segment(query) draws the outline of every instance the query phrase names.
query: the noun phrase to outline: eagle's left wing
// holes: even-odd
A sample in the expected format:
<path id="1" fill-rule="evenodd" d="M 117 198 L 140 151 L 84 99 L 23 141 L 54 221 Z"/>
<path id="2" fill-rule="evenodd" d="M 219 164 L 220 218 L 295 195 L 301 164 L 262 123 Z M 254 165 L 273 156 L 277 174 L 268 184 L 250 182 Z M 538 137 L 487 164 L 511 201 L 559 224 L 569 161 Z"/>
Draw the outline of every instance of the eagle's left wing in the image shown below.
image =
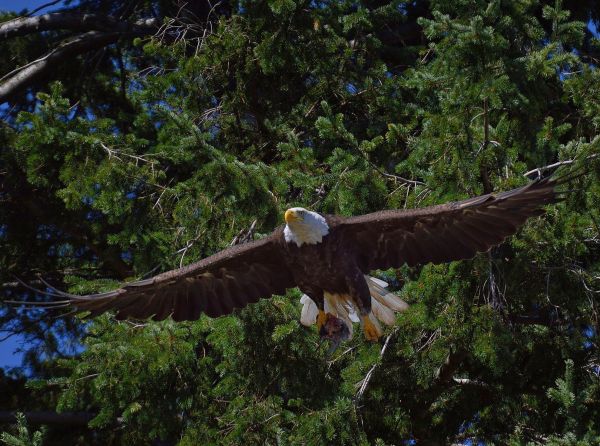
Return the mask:
<path id="1" fill-rule="evenodd" d="M 77 312 L 90 311 L 89 317 L 94 317 L 107 311 L 115 311 L 119 320 L 125 318 L 162 320 L 170 316 L 176 321 L 197 319 L 202 312 L 214 317 L 231 313 L 234 308 L 241 308 L 262 298 L 267 298 L 274 294 L 284 294 L 287 288 L 295 287 L 295 282 L 282 257 L 279 241 L 279 231 L 275 231 L 268 237 L 248 243 L 233 246 L 204 259 L 179 269 L 166 272 L 148 279 L 127 283 L 115 290 L 103 293 L 81 296 L 57 291 L 50 293 L 68 298 L 67 302 Z"/>
<path id="2" fill-rule="evenodd" d="M 359 266 L 365 274 L 375 269 L 379 269 L 429 263 L 437 264 L 455 260 L 472 258 L 477 252 L 485 252 L 516 232 L 528 218 L 542 214 L 544 205 L 560 200 L 555 187 L 567 180 L 548 177 L 536 180 L 520 188 L 496 194 L 489 194 L 456 202 L 412 210 L 388 210 L 340 220 L 338 227 L 346 243 L 353 247 Z"/>

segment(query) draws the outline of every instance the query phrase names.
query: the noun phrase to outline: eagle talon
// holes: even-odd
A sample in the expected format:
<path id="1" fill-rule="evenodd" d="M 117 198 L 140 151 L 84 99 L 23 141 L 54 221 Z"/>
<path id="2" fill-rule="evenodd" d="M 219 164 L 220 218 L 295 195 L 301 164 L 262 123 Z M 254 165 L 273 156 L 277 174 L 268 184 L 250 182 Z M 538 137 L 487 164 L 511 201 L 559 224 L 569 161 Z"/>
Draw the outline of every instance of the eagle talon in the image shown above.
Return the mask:
<path id="1" fill-rule="evenodd" d="M 380 333 L 377 327 L 373 323 L 368 316 L 363 316 L 362 320 L 363 322 L 363 331 L 366 339 L 369 341 L 378 342 L 380 335 Z"/>
<path id="2" fill-rule="evenodd" d="M 321 329 L 325 324 L 328 318 L 328 315 L 323 310 L 319 310 L 319 312 L 316 319 L 317 330 L 320 334 Z"/>
<path id="3" fill-rule="evenodd" d="M 350 338 L 350 330 L 343 320 L 333 314 L 323 312 L 325 321 L 318 329 L 318 333 L 321 339 L 320 344 L 327 339 L 330 343 L 330 347 L 327 353 L 329 355 L 335 351 L 341 342 Z M 317 317 L 317 325 L 319 325 L 319 317 Z"/>

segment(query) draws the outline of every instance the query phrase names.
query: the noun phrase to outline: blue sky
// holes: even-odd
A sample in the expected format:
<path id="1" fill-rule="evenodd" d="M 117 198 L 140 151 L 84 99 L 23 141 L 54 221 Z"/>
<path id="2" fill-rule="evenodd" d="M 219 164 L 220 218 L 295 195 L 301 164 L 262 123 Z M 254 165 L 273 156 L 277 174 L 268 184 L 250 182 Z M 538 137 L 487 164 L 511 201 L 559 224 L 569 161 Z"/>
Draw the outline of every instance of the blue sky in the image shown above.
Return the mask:
<path id="1" fill-rule="evenodd" d="M 0 3 L 0 11 L 15 11 L 19 12 L 25 9 L 31 10 L 35 9 L 40 6 L 46 4 L 50 2 L 50 0 L 2 0 Z M 60 6 L 60 4 L 57 4 L 47 9 L 53 9 Z M 43 10 L 39 12 L 44 12 Z"/>
<path id="2" fill-rule="evenodd" d="M 21 364 L 23 355 L 18 350 L 24 342 L 22 337 L 14 336 L 4 341 L 0 341 L 0 368 L 6 368 L 19 367 Z M 51 0 L 0 0 L 0 11 L 14 11 L 19 12 L 25 9 L 33 10 L 42 5 L 49 3 Z M 54 9 L 62 5 L 58 3 L 44 10 L 39 11 L 39 13 L 47 12 L 47 9 Z M 0 339 L 7 334 L 0 333 Z"/>
<path id="3" fill-rule="evenodd" d="M 20 366 L 22 361 L 22 354 L 17 351 L 24 340 L 18 336 L 14 336 L 6 340 L 0 342 L 0 367 L 8 367 L 8 368 Z M 3 0 L 0 4 L 0 11 L 20 11 L 26 8 L 32 10 L 48 2 L 48 0 Z M 5 335 L 6 334 L 0 334 L 0 338 Z"/>
<path id="4" fill-rule="evenodd" d="M 4 341 L 0 342 L 0 368 L 4 367 L 5 368 L 20 367 L 22 360 L 22 354 L 17 351 L 23 341 L 19 336 L 14 336 Z M 3 333 L 2 336 L 6 336 Z"/>

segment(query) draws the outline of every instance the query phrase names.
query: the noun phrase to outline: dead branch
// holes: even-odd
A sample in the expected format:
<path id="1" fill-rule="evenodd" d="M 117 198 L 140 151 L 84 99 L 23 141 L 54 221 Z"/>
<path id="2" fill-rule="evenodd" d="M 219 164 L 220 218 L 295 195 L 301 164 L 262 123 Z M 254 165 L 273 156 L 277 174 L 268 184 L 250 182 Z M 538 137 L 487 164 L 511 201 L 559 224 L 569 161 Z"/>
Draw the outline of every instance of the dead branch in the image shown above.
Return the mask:
<path id="1" fill-rule="evenodd" d="M 381 363 L 375 363 L 370 369 L 365 376 L 365 378 L 361 381 L 359 389 L 356 395 L 354 400 L 356 405 L 362 398 L 367 388 L 370 381 L 375 370 Z M 396 329 L 387 336 L 383 346 L 380 353 L 380 358 L 384 358 L 383 357 L 388 346 L 390 340 L 395 333 L 396 333 L 397 329 Z"/>
<path id="2" fill-rule="evenodd" d="M 459 378 L 453 377 L 452 380 L 455 384 L 462 386 L 471 386 L 479 388 L 488 388 L 492 387 L 489 384 L 482 381 L 466 378 Z"/>
<path id="3" fill-rule="evenodd" d="M 0 86 L 0 103 L 4 102 L 11 96 L 30 85 L 36 80 L 48 73 L 58 64 L 62 63 L 68 58 L 94 49 L 101 48 L 117 41 L 124 34 L 117 32 L 106 33 L 97 31 L 90 32 L 76 37 L 62 44 L 41 58 L 31 62 L 7 75 L 8 79 L 3 82 Z"/>
<path id="4" fill-rule="evenodd" d="M 234 238 L 230 243 L 230 246 L 233 246 L 237 244 L 242 244 L 254 240 L 254 233 L 257 222 L 257 220 L 254 220 L 249 228 L 250 229 L 242 229 Z"/>
<path id="5" fill-rule="evenodd" d="M 154 173 L 154 166 L 158 163 L 148 158 L 152 155 L 137 155 L 129 154 L 119 150 L 111 148 L 104 144 L 105 143 L 100 142 L 100 146 L 107 152 L 109 159 L 116 159 L 122 162 L 124 160 L 120 157 L 125 157 L 135 161 L 135 165 L 137 166 L 141 163 L 149 164 Z"/>
<path id="6" fill-rule="evenodd" d="M 0 39 L 7 39 L 44 31 L 57 30 L 68 30 L 84 32 L 93 31 L 101 31 L 115 33 L 135 33 L 152 34 L 158 29 L 158 21 L 153 18 L 142 19 L 132 22 L 121 20 L 111 16 L 106 16 L 95 14 L 79 14 L 63 12 L 57 13 L 49 13 L 38 16 L 26 17 L 20 17 L 4 22 L 0 24 Z"/>
<path id="7" fill-rule="evenodd" d="M 560 166 L 573 164 L 577 160 L 573 159 L 569 159 L 544 166 L 533 169 L 523 174 L 523 176 L 528 177 L 532 176 L 535 173 L 537 178 L 541 177 L 542 173 L 549 170 L 556 168 Z M 585 160 L 589 160 L 597 158 L 600 154 L 593 154 L 586 157 Z"/>
<path id="8" fill-rule="evenodd" d="M 66 13 L 52 13 L 31 17 L 20 17 L 0 24 L 0 40 L 12 38 L 38 32 L 54 30 L 86 31 L 85 33 L 70 38 L 64 41 L 45 55 L 11 71 L 3 76 L 0 80 L 0 103 L 6 102 L 10 97 L 31 85 L 35 81 L 51 72 L 54 67 L 64 63 L 69 58 L 113 44 L 123 37 L 148 36 L 154 34 L 158 28 L 158 21 L 153 18 L 141 19 L 134 22 L 119 20 L 113 17 L 94 14 L 78 14 Z"/>

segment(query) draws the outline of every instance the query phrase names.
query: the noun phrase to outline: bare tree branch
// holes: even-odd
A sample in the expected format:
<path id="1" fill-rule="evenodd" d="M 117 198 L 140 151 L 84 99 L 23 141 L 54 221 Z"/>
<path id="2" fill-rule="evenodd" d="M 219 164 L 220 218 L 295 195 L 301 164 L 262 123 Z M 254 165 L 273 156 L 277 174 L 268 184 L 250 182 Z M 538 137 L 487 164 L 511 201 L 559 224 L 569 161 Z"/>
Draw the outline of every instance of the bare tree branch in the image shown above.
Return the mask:
<path id="1" fill-rule="evenodd" d="M 46 31 L 55 30 L 86 31 L 85 33 L 69 38 L 61 43 L 47 54 L 36 60 L 30 62 L 4 75 L 0 81 L 0 103 L 7 101 L 10 97 L 29 86 L 35 81 L 51 71 L 53 67 L 61 64 L 68 58 L 107 46 L 116 42 L 122 37 L 146 36 L 154 34 L 159 28 L 159 21 L 153 18 L 141 19 L 134 22 L 96 14 L 79 14 L 64 12 L 60 13 L 51 13 L 29 17 L 20 17 L 0 24 L 0 40 Z"/>
<path id="2" fill-rule="evenodd" d="M 560 166 L 573 164 L 575 161 L 575 159 L 569 159 L 544 166 L 533 169 L 523 174 L 526 177 L 530 177 L 535 174 L 538 178 L 541 177 L 542 173 L 548 170 L 550 170 Z M 586 157 L 585 160 L 589 160 L 597 158 L 600 154 L 593 154 Z"/>
<path id="3" fill-rule="evenodd" d="M 120 32 L 115 32 L 107 33 L 96 31 L 91 32 L 78 36 L 62 44 L 41 58 L 31 62 L 24 66 L 10 73 L 10 77 L 0 85 L 0 103 L 4 102 L 11 96 L 30 85 L 34 81 L 51 71 L 54 66 L 63 62 L 66 58 L 81 54 L 94 49 L 100 48 L 115 42 L 124 34 Z"/>
<path id="4" fill-rule="evenodd" d="M 157 30 L 159 24 L 157 20 L 153 18 L 143 19 L 133 22 L 117 19 L 111 16 L 106 16 L 95 14 L 53 13 L 49 13 L 38 16 L 28 17 L 20 17 L 4 22 L 0 24 L 0 39 L 7 39 L 43 31 L 57 30 L 61 29 L 86 32 L 95 30 L 116 33 L 127 33 L 132 32 L 136 33 L 151 34 Z"/>
<path id="5" fill-rule="evenodd" d="M 360 382 L 360 386 L 358 391 L 354 399 L 356 405 L 358 404 L 362 398 L 365 392 L 372 377 L 373 373 L 377 367 L 381 363 L 375 363 L 370 369 L 363 380 Z M 380 356 L 382 359 L 388 346 L 389 342 L 392 337 L 397 331 L 396 329 L 390 333 L 386 338 L 383 346 L 380 353 Z"/>
<path id="6" fill-rule="evenodd" d="M 452 380 L 455 384 L 462 386 L 472 386 L 478 388 L 491 388 L 491 387 L 488 383 L 481 381 L 473 379 L 465 378 L 461 378 L 453 377 Z"/>

